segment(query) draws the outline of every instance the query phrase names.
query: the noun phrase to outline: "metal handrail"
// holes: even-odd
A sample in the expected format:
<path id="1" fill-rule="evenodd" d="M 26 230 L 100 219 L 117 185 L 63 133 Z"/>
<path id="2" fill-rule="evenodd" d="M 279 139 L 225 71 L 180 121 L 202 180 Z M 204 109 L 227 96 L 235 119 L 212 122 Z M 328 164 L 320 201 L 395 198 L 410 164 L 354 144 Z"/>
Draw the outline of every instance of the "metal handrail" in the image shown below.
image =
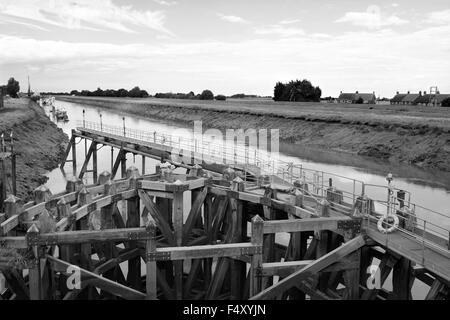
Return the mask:
<path id="1" fill-rule="evenodd" d="M 175 137 L 169 133 L 151 132 L 123 127 L 99 124 L 94 122 L 86 121 L 79 121 L 79 126 L 84 128 L 148 142 L 155 143 L 190 151 L 202 156 L 211 153 L 211 146 L 222 149 L 216 159 L 220 157 L 223 161 L 232 160 L 232 162 L 246 166 L 251 165 L 258 167 L 262 173 L 270 176 L 273 183 L 273 177 L 276 176 L 291 183 L 298 181 L 311 185 L 316 192 L 314 196 L 310 191 L 303 189 L 303 192 L 308 194 L 317 201 L 325 196 L 329 186 L 325 184 L 325 176 L 338 178 L 348 180 L 353 186 L 351 191 L 343 190 L 339 189 L 347 199 L 352 199 L 352 204 L 355 205 L 357 198 L 363 196 L 368 192 L 367 187 L 383 188 L 388 189 L 386 186 L 371 184 L 367 184 L 362 181 L 332 173 L 305 168 L 303 165 L 272 158 L 270 153 L 257 149 L 252 149 L 248 146 L 230 145 L 224 145 L 214 144 L 209 141 L 199 141 L 182 137 Z M 408 196 L 408 200 L 400 199 L 408 203 L 407 207 L 412 208 L 414 213 L 418 207 L 428 213 L 436 214 L 441 217 L 450 218 L 450 216 L 418 205 L 411 202 L 411 196 L 410 192 L 403 190 Z M 445 231 L 449 234 L 450 230 L 437 225 L 414 214 L 415 218 L 424 222 L 424 226 L 432 226 Z M 382 200 L 373 200 L 374 202 L 384 205 Z M 395 203 L 391 204 L 396 206 L 399 199 L 394 197 Z M 408 232 L 406 229 L 398 228 L 401 232 Z M 361 189 L 360 193 L 356 192 L 357 185 Z M 391 190 L 401 190 L 391 186 Z M 437 233 L 440 237 L 443 234 Z M 251 153 L 253 157 L 249 156 Z"/>

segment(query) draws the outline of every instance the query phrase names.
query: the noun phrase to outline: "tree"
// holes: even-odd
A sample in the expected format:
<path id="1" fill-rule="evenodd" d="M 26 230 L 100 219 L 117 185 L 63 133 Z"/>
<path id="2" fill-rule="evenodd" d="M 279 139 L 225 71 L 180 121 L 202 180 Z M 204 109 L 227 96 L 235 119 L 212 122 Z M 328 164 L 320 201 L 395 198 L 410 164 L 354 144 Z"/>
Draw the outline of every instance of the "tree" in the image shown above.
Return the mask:
<path id="1" fill-rule="evenodd" d="M 120 97 L 127 97 L 129 94 L 128 90 L 127 90 L 123 88 L 119 89 L 117 92 L 117 96 Z"/>
<path id="2" fill-rule="evenodd" d="M 200 95 L 199 99 L 202 100 L 214 100 L 214 96 L 212 92 L 213 91 L 208 90 L 204 90 Z"/>
<path id="3" fill-rule="evenodd" d="M 7 94 L 13 98 L 17 98 L 18 97 L 18 93 L 20 90 L 20 86 L 18 81 L 16 81 L 12 76 L 8 81 L 6 88 L 6 90 Z"/>
<path id="4" fill-rule="evenodd" d="M 319 102 L 322 93 L 320 87 L 314 87 L 309 81 L 305 79 L 306 80 L 299 80 L 291 81 L 285 84 L 280 82 L 276 83 L 274 90 L 274 101 L 285 101 L 308 102 Z"/>
<path id="5" fill-rule="evenodd" d="M 274 96 L 273 100 L 276 101 L 282 101 L 282 97 L 284 92 L 286 88 L 285 84 L 281 83 L 282 82 L 277 82 L 274 89 Z"/>
<path id="6" fill-rule="evenodd" d="M 442 101 L 442 106 L 445 107 L 450 107 L 450 98 L 447 98 Z"/>
<path id="7" fill-rule="evenodd" d="M 359 97 L 355 102 L 355 104 L 363 104 L 364 103 L 364 99 L 361 97 Z"/>
<path id="8" fill-rule="evenodd" d="M 214 98 L 217 100 L 224 101 L 226 100 L 226 96 L 224 95 L 218 95 Z"/>

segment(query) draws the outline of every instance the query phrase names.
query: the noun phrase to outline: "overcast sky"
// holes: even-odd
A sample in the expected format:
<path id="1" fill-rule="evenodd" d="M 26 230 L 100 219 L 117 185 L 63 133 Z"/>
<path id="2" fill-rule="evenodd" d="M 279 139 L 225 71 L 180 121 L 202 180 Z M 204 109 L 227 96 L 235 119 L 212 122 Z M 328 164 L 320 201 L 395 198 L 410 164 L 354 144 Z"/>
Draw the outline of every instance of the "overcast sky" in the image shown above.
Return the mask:
<path id="1" fill-rule="evenodd" d="M 306 78 L 322 88 L 323 96 L 338 95 L 340 91 L 376 92 L 377 95 L 390 97 L 397 91 L 409 91 L 429 90 L 430 86 L 437 85 L 441 92 L 450 92 L 450 0 L 402 0 L 388 1 L 344 0 L 327 1 L 279 0 L 95 0 L 0 0 L 0 81 L 5 83 L 11 75 L 18 79 L 26 91 L 26 75 L 30 75 L 33 89 L 37 91 L 69 91 L 73 89 L 128 88 L 137 85 L 153 94 L 157 92 L 198 92 L 207 88 L 218 94 L 249 93 L 272 96 L 276 81 L 286 81 L 297 78 Z"/>

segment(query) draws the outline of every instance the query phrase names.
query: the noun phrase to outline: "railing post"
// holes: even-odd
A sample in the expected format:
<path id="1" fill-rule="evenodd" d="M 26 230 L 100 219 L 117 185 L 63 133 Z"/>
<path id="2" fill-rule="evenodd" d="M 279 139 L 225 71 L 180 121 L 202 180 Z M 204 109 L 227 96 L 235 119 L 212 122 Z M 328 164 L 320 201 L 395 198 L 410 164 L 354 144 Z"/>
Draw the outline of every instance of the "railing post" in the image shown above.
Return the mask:
<path id="1" fill-rule="evenodd" d="M 426 222 L 428 221 L 424 220 L 424 226 L 422 236 L 422 264 L 424 267 L 425 259 L 425 244 L 426 228 Z"/>

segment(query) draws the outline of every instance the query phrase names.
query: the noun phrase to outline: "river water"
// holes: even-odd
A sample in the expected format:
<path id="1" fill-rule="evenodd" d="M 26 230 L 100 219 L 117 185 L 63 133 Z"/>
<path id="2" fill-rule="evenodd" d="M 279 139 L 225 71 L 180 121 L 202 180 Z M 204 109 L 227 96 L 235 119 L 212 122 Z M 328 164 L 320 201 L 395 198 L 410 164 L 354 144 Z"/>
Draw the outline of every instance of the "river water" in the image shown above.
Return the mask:
<path id="1" fill-rule="evenodd" d="M 382 162 L 376 162 L 353 155 L 339 154 L 309 150 L 293 144 L 281 144 L 280 149 L 280 159 L 287 162 L 301 163 L 304 168 L 327 172 L 363 181 L 368 184 L 386 186 L 386 174 L 391 171 L 394 176 L 394 183 L 395 187 L 412 192 L 411 201 L 422 206 L 450 216 L 450 179 L 448 174 L 436 172 L 428 172 L 405 165 L 399 165 Z M 53 121 L 70 137 L 72 131 L 83 119 L 83 110 L 85 110 L 85 121 L 100 122 L 100 113 L 102 123 L 106 125 L 123 126 L 123 115 L 118 112 L 81 104 L 57 100 L 55 104 L 57 108 L 66 109 L 69 119 L 68 123 Z M 181 125 L 172 123 L 165 123 L 160 120 L 154 120 L 131 115 L 125 115 L 125 127 L 151 132 L 171 132 L 182 127 Z M 65 176 L 59 168 L 48 173 L 49 180 L 47 184 L 53 193 L 57 193 L 65 189 L 66 177 L 70 176 L 72 164 L 68 163 L 66 167 L 67 175 Z M 105 170 L 111 172 L 111 150 L 108 146 L 98 150 L 98 172 L 100 173 Z M 428 215 L 423 217 L 438 225 L 450 228 L 449 219 L 438 215 L 430 214 L 424 211 L 421 215 Z M 85 144 L 82 142 L 77 145 L 77 157 L 78 171 L 80 170 L 84 160 Z M 370 198 L 387 199 L 386 190 L 382 188 L 371 188 Z M 133 165 L 141 171 L 141 157 L 127 154 L 127 166 Z M 426 292 L 420 282 L 413 291 L 415 298 L 423 298 Z M 146 173 L 152 173 L 157 161 L 146 158 Z M 88 172 L 85 176 L 85 183 L 92 183 L 92 177 Z M 49 107 L 45 107 L 46 112 L 51 119 L 53 117 Z M 344 178 L 341 183 L 347 183 Z M 116 176 L 120 176 L 120 170 Z M 118 155 L 116 150 L 114 156 Z"/>

